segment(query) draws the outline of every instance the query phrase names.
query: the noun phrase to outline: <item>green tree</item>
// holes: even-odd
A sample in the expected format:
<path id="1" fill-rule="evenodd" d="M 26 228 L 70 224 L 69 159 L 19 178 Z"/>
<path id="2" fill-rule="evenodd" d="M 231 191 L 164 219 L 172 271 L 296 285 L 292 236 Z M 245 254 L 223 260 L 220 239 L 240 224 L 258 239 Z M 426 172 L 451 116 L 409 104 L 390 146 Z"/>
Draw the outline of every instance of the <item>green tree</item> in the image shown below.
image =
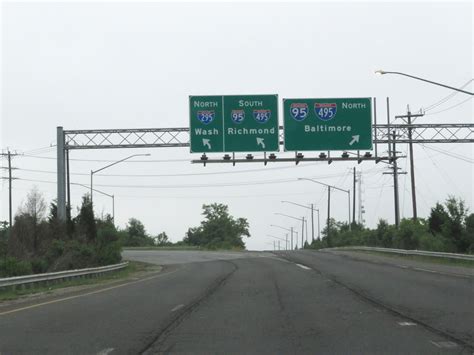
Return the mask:
<path id="1" fill-rule="evenodd" d="M 470 253 L 474 253 L 474 214 L 471 213 L 470 215 L 466 217 L 465 221 L 466 231 L 466 238 L 468 244 L 469 242 L 469 246 L 467 250 Z"/>
<path id="2" fill-rule="evenodd" d="M 162 246 L 170 244 L 169 238 L 168 237 L 166 233 L 167 232 L 161 232 L 163 233 L 159 233 L 155 239 L 157 245 Z"/>
<path id="3" fill-rule="evenodd" d="M 126 238 L 122 241 L 123 245 L 128 246 L 151 246 L 155 244 L 153 238 L 149 237 L 146 232 L 145 228 L 142 222 L 135 218 L 130 218 L 126 227 Z"/>
<path id="4" fill-rule="evenodd" d="M 442 232 L 444 236 L 452 240 L 458 252 L 465 252 L 469 249 L 470 244 L 465 232 L 465 220 L 467 216 L 467 209 L 463 200 L 450 196 L 447 200 L 445 204 L 446 209 L 449 217 L 447 221 L 442 225 Z"/>
<path id="5" fill-rule="evenodd" d="M 449 218 L 448 214 L 445 209 L 440 203 L 436 203 L 435 207 L 431 208 L 431 212 L 429 217 L 428 220 L 429 231 L 434 234 L 437 233 L 441 233 L 442 231 L 442 226 L 446 223 Z"/>
<path id="6" fill-rule="evenodd" d="M 229 214 L 228 206 L 223 204 L 214 203 L 209 205 L 203 205 L 203 215 L 205 218 L 199 227 L 191 228 L 188 231 L 184 241 L 186 244 L 201 246 L 212 249 L 229 249 L 234 248 L 241 249 L 245 249 L 245 244 L 242 238 L 244 236 L 250 237 L 248 220 L 244 218 L 235 218 Z"/>
<path id="7" fill-rule="evenodd" d="M 76 216 L 77 231 L 80 237 L 84 237 L 88 241 L 94 241 L 97 237 L 97 230 L 96 223 L 94 215 L 92 202 L 89 194 L 85 194 L 82 199 L 82 204 L 77 217 Z"/>

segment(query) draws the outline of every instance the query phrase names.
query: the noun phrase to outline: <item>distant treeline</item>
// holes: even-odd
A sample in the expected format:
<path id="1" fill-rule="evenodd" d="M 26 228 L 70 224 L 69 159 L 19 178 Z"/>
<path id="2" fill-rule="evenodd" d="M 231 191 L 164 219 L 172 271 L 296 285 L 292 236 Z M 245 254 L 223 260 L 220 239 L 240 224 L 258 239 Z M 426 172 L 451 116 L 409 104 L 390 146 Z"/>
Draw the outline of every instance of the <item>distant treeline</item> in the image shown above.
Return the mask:
<path id="1" fill-rule="evenodd" d="M 386 220 L 381 219 L 375 229 L 366 228 L 362 225 L 354 223 L 349 227 L 348 223 L 342 223 L 331 219 L 329 227 L 329 237 L 327 225 L 322 232 L 323 239 L 315 241 L 307 247 L 317 249 L 329 247 L 352 246 L 368 246 L 407 249 L 415 249 L 431 251 L 474 254 L 474 213 L 469 214 L 464 202 L 451 196 L 443 204 L 438 203 L 432 208 L 428 219 L 418 218 L 416 221 L 412 219 L 402 219 L 398 228 L 394 225 L 390 225 Z"/>
<path id="2" fill-rule="evenodd" d="M 28 194 L 26 201 L 15 216 L 13 225 L 10 229 L 7 222 L 0 222 L 0 277 L 6 277 L 107 265 L 120 262 L 122 247 L 189 247 L 204 249 L 244 249 L 245 245 L 241 236 L 250 236 L 247 220 L 243 218 L 235 219 L 229 214 L 227 206 L 219 204 L 203 205 L 204 219 L 199 227 L 189 228 L 182 241 L 171 243 L 165 231 L 154 236 L 147 233 L 142 222 L 135 218 L 130 218 L 124 229 L 117 228 L 110 214 L 100 217 L 94 216 L 90 195 L 85 195 L 75 217 L 71 219 L 71 211 L 67 209 L 67 223 L 61 223 L 57 217 L 57 206 L 54 201 L 48 206 L 37 188 L 33 188 Z"/>

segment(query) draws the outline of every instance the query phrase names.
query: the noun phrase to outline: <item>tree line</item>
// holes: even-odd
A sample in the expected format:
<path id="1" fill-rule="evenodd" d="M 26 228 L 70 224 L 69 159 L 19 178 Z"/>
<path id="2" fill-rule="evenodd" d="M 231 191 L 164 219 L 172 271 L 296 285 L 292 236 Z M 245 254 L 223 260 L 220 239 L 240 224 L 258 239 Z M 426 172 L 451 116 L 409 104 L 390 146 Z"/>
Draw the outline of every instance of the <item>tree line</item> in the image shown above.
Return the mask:
<path id="1" fill-rule="evenodd" d="M 431 251 L 474 254 L 474 214 L 469 212 L 463 200 L 451 196 L 443 203 L 437 203 L 431 210 L 428 219 L 419 218 L 415 220 L 411 219 L 402 219 L 398 228 L 394 225 L 390 225 L 386 220 L 380 219 L 375 229 L 367 228 L 360 224 L 355 223 L 351 224 L 330 220 L 328 233 L 327 225 L 322 232 L 323 239 L 314 241 L 308 248 L 319 249 L 329 247 L 352 246 L 368 246 L 407 249 L 414 249 Z"/>
<path id="2" fill-rule="evenodd" d="M 50 272 L 114 264 L 121 261 L 121 252 L 123 247 L 168 247 L 173 246 L 182 247 L 190 246 L 205 249 L 246 249 L 241 236 L 250 236 L 246 218 L 235 218 L 230 215 L 226 205 L 219 204 L 203 205 L 204 219 L 198 227 L 190 228 L 182 240 L 175 243 L 171 242 L 165 231 L 155 235 L 150 235 L 141 221 L 135 218 L 130 218 L 124 229 L 118 228 L 109 214 L 101 217 L 95 216 L 89 194 L 82 196 L 81 206 L 77 208 L 76 217 L 71 217 L 71 210 L 67 209 L 67 222 L 62 224 L 57 217 L 57 206 L 54 201 L 47 205 L 42 195 L 35 186 L 28 194 L 26 201 L 19 209 L 15 216 L 13 225 L 9 227 L 7 222 L 0 222 L 0 277 L 17 276 L 34 273 Z"/>

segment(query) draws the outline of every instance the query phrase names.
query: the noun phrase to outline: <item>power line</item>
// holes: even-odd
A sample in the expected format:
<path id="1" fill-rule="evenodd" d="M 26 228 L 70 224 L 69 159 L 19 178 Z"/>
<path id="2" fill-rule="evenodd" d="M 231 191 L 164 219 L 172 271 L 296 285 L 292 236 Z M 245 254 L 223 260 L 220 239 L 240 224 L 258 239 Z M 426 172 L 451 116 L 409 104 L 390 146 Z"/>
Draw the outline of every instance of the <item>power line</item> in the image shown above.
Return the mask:
<path id="1" fill-rule="evenodd" d="M 459 93 L 458 91 L 453 91 L 452 93 L 448 95 L 436 102 L 423 109 L 424 112 L 429 111 L 446 102 Z M 458 89 L 463 89 L 470 84 L 473 80 L 474 79 L 470 79 L 462 86 Z"/>
<path id="2" fill-rule="evenodd" d="M 296 166 L 289 166 L 287 167 L 272 167 L 257 169 L 238 170 L 232 171 L 205 172 L 201 173 L 186 173 L 164 174 L 97 174 L 94 176 L 115 177 L 168 177 L 191 176 L 212 175 L 235 174 L 261 172 L 276 170 L 280 170 L 291 169 Z M 27 172 L 34 172 L 50 174 L 57 174 L 57 172 L 48 170 L 26 169 L 20 168 L 19 170 Z M 320 178 L 324 178 L 337 177 L 343 175 L 340 173 L 336 173 L 334 174 L 329 174 Z M 71 175 L 84 176 L 90 176 L 90 173 L 70 173 Z M 298 165 L 298 168 L 318 165 L 317 162 L 316 164 Z"/>
<path id="3" fill-rule="evenodd" d="M 434 112 L 427 113 L 424 115 L 432 115 L 437 114 L 450 110 L 459 106 L 465 103 L 473 98 L 473 96 L 471 96 L 456 104 L 442 110 Z"/>
<path id="4" fill-rule="evenodd" d="M 290 179 L 269 180 L 253 181 L 244 182 L 224 183 L 205 184 L 171 185 L 117 185 L 97 184 L 96 186 L 104 187 L 119 188 L 136 188 L 141 189 L 145 188 L 154 189 L 171 189 L 178 188 L 176 189 L 189 188 L 201 188 L 224 187 L 247 186 L 255 185 L 274 184 L 284 183 L 299 182 L 295 177 Z M 56 184 L 56 181 L 44 180 L 40 180 L 19 178 L 19 180 L 33 182 Z"/>
<path id="5" fill-rule="evenodd" d="M 438 148 L 436 148 L 430 147 L 424 144 L 421 144 L 421 145 L 424 149 L 426 148 L 440 153 L 450 157 L 464 161 L 472 164 L 474 163 L 474 159 L 458 154 L 454 153 Z M 431 159 L 433 157 L 427 156 Z"/>

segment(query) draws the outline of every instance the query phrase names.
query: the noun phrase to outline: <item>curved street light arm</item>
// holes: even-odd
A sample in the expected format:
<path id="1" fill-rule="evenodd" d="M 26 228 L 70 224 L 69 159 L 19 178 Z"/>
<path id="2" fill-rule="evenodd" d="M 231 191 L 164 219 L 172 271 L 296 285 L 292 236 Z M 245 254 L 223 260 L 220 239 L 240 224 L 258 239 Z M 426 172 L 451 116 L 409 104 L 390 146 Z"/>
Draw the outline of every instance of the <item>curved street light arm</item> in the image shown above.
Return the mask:
<path id="1" fill-rule="evenodd" d="M 427 82 L 432 84 L 450 89 L 456 91 L 470 95 L 474 95 L 474 93 L 470 92 L 450 86 L 436 82 L 418 77 L 408 74 L 400 72 L 378 70 L 374 72 L 377 74 L 385 75 L 383 74 L 393 74 L 405 76 L 411 78 L 422 81 Z"/>

